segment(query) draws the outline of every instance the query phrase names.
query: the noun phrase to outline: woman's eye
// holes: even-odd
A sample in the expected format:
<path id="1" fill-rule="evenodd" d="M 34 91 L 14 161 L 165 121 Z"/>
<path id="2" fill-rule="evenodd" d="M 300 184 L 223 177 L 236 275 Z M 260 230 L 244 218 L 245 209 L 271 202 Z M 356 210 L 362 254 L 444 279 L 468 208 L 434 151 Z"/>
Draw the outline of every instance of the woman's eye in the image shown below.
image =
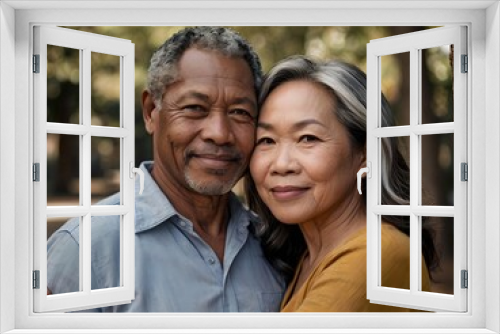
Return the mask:
<path id="1" fill-rule="evenodd" d="M 270 145 L 274 143 L 274 142 L 271 138 L 267 137 L 263 137 L 258 139 L 257 138 L 256 145 Z"/>
<path id="2" fill-rule="evenodd" d="M 319 138 L 315 136 L 311 135 L 304 135 L 300 137 L 299 141 L 305 143 L 309 143 L 314 142 L 319 140 Z"/>

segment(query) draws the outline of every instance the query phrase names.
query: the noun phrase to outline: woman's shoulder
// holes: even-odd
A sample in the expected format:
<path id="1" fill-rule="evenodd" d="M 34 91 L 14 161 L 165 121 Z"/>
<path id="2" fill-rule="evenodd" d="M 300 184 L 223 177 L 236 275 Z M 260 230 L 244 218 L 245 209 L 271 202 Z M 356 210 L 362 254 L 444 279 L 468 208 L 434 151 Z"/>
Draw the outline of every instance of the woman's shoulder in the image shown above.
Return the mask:
<path id="1" fill-rule="evenodd" d="M 345 265 L 355 265 L 359 271 L 359 263 L 365 263 L 367 255 L 367 239 L 366 228 L 363 228 L 350 237 L 344 244 L 334 249 L 324 258 L 320 267 L 324 270 L 340 264 Z M 409 261 L 409 252 L 410 242 L 409 237 L 391 224 L 383 223 L 381 229 L 381 249 L 382 259 L 388 262 L 400 263 Z"/>
<path id="2" fill-rule="evenodd" d="M 409 236 L 404 233 L 392 225 L 387 223 L 383 223 L 381 229 L 381 248 L 383 256 L 404 258 L 405 259 L 409 259 L 409 254 L 410 240 Z"/>
<path id="3" fill-rule="evenodd" d="M 410 285 L 410 240 L 407 235 L 392 225 L 388 224 L 382 224 L 381 237 L 381 253 L 382 275 L 382 286 L 403 289 L 409 289 Z"/>
<path id="4" fill-rule="evenodd" d="M 328 253 L 323 260 L 321 266 L 323 270 L 339 270 L 331 268 L 339 265 L 343 267 L 346 265 L 359 267 L 359 263 L 362 263 L 366 261 L 366 228 L 362 228 L 349 237 L 344 243 Z"/>

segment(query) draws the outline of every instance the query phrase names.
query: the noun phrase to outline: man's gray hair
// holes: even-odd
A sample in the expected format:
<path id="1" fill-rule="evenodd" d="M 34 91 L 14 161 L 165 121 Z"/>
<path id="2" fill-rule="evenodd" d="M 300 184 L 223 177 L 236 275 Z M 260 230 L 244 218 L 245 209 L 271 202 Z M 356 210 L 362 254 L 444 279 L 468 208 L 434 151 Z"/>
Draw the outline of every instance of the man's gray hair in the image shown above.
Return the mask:
<path id="1" fill-rule="evenodd" d="M 147 83 L 147 88 L 152 95 L 155 104 L 161 103 L 165 87 L 176 80 L 177 76 L 177 69 L 178 61 L 186 50 L 192 47 L 203 50 L 208 50 L 215 51 L 225 56 L 245 59 L 251 70 L 254 81 L 255 94 L 258 94 L 262 80 L 262 73 L 261 64 L 258 56 L 246 40 L 234 30 L 223 27 L 212 27 L 203 26 L 199 27 L 189 27 L 181 30 L 172 36 L 162 45 L 153 54 L 148 72 Z"/>

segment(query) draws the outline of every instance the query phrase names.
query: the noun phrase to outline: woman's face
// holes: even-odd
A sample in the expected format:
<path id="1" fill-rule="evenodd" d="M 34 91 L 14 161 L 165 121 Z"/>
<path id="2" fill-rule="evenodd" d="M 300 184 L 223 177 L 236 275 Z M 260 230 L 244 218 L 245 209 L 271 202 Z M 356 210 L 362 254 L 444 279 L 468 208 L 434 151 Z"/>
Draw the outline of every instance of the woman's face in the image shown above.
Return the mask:
<path id="1" fill-rule="evenodd" d="M 265 101 L 260 112 L 257 129 L 255 149 L 250 164 L 250 170 L 259 194 L 276 218 L 285 223 L 295 224 L 316 221 L 327 221 L 360 199 L 356 186 L 356 173 L 364 164 L 364 154 L 359 150 L 352 150 L 347 130 L 335 117 L 336 101 L 332 94 L 325 88 L 319 84 L 306 81 L 292 81 L 283 84 L 275 89 Z"/>

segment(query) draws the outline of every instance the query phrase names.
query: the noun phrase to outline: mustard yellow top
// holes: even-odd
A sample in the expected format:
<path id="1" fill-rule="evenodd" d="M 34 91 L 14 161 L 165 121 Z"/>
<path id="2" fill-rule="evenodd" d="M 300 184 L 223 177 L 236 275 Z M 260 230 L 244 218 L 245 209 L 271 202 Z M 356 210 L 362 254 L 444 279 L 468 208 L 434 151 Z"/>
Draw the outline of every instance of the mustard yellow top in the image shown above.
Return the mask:
<path id="1" fill-rule="evenodd" d="M 296 290 L 295 294 L 291 297 L 302 265 L 302 260 L 299 264 L 296 273 L 285 294 L 281 307 L 281 312 L 405 312 L 414 310 L 370 303 L 366 296 L 366 227 L 354 234 L 341 246 L 330 252 L 313 271 L 301 287 Z M 410 257 L 410 238 L 391 225 L 383 223 L 381 228 L 382 280 L 382 286 L 405 289 L 409 289 Z M 429 291 L 430 283 L 429 274 L 422 258 L 422 291 Z"/>

